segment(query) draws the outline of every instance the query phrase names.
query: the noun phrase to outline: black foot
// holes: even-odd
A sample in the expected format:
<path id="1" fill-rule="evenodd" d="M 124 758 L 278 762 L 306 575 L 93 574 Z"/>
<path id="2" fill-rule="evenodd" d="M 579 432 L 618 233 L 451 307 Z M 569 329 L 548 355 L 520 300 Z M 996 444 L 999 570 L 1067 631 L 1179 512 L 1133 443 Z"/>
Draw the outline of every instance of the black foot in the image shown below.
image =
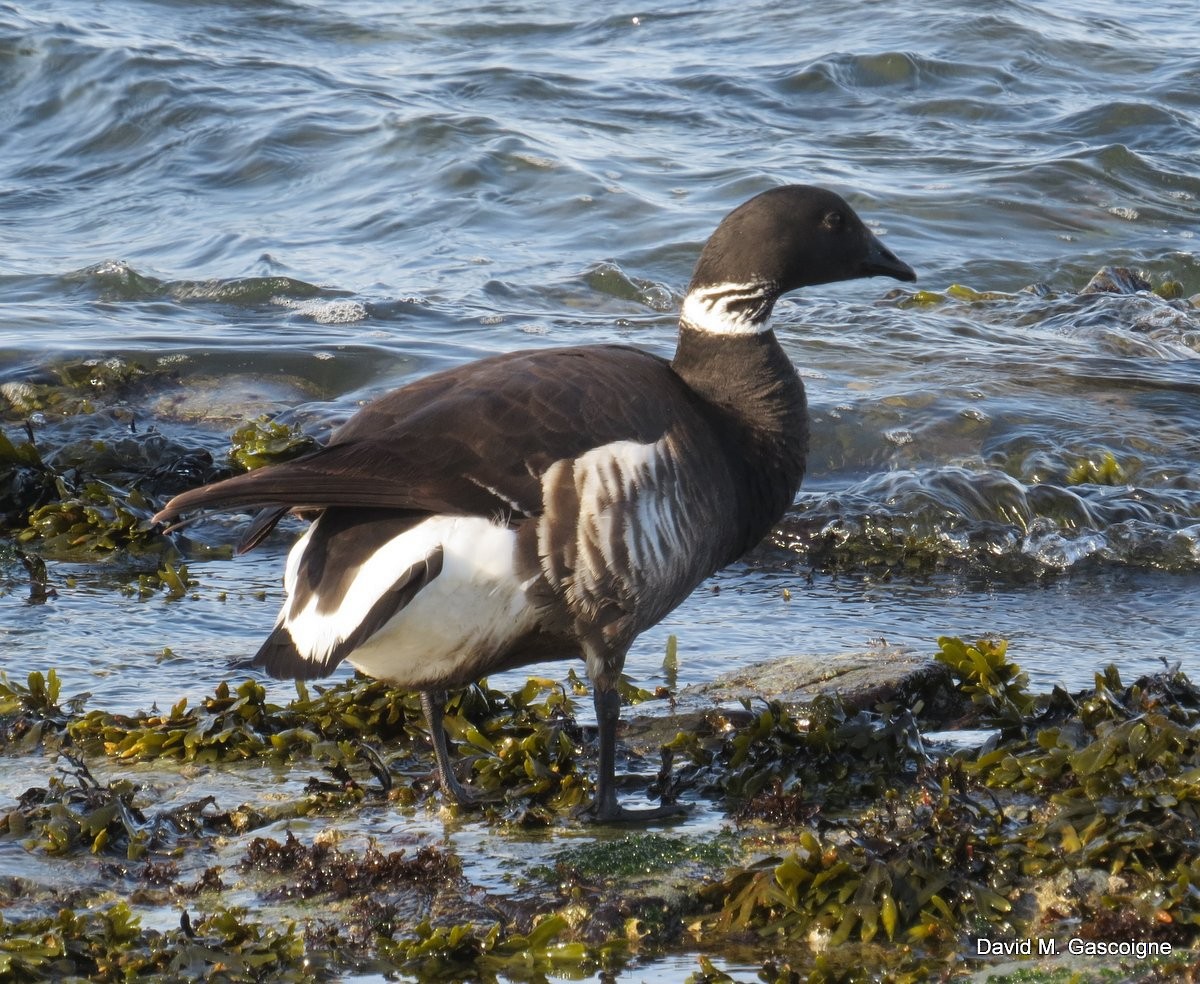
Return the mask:
<path id="1" fill-rule="evenodd" d="M 617 797 L 614 777 L 616 728 L 620 709 L 620 696 L 615 689 L 596 686 L 593 693 L 599 734 L 599 756 L 595 797 L 593 803 L 581 812 L 580 819 L 602 823 L 645 823 L 677 818 L 687 814 L 687 809 L 675 804 L 649 808 L 626 808 L 621 806 Z"/>
<path id="2" fill-rule="evenodd" d="M 442 705 L 444 694 L 431 692 L 421 692 L 421 698 L 435 752 L 439 784 L 446 800 L 463 807 L 473 807 L 502 801 L 503 797 L 499 794 L 470 790 L 461 784 L 454 772 L 443 722 L 444 711 Z"/>
<path id="3" fill-rule="evenodd" d="M 444 773 L 439 770 L 438 777 L 441 790 L 446 801 L 462 807 L 469 808 L 502 802 L 503 796 L 497 793 L 469 789 L 460 783 L 452 771 Z"/>
<path id="4" fill-rule="evenodd" d="M 594 802 L 579 814 L 579 819 L 593 823 L 651 823 L 662 820 L 670 820 L 682 818 L 688 814 L 687 808 L 679 804 L 674 804 L 648 808 L 627 808 L 613 803 L 603 807 Z"/>

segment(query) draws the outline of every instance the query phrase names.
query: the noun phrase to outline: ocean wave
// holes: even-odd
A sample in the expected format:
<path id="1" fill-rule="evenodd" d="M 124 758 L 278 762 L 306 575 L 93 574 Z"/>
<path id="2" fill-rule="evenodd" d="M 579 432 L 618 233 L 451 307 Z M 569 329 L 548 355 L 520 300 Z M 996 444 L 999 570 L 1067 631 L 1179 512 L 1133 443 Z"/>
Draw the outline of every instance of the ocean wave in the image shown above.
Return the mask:
<path id="1" fill-rule="evenodd" d="M 1074 487 L 1025 483 L 1001 471 L 946 467 L 879 473 L 836 493 L 806 493 L 773 535 L 774 546 L 802 556 L 812 566 L 844 570 L 883 569 L 921 573 L 949 569 L 967 569 L 1000 577 L 1028 577 L 1106 564 L 1177 572 L 1200 570 L 1200 488 L 1113 487 L 1088 482 Z"/>
<path id="2" fill-rule="evenodd" d="M 68 274 L 63 278 L 68 284 L 85 285 L 102 300 L 131 302 L 169 299 L 181 302 L 217 303 L 254 307 L 274 303 L 281 298 L 291 301 L 310 301 L 317 298 L 336 298 L 345 294 L 288 277 L 276 276 L 203 280 L 164 280 L 141 273 L 123 261 L 105 261 Z"/>

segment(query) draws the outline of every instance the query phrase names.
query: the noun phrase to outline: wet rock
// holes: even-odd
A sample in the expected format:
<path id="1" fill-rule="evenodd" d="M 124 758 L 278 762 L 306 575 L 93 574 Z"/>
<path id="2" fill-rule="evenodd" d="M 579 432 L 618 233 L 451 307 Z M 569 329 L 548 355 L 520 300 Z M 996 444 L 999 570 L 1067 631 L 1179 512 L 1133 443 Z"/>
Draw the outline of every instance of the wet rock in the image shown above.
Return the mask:
<path id="1" fill-rule="evenodd" d="M 1106 266 L 1101 268 L 1081 290 L 1080 294 L 1110 293 L 1121 294 L 1133 294 L 1151 290 L 1153 286 L 1138 273 L 1128 268 Z"/>
<path id="2" fill-rule="evenodd" d="M 756 663 L 729 672 L 704 685 L 686 688 L 680 695 L 681 701 L 701 698 L 714 701 L 739 701 L 745 698 L 764 697 L 792 705 L 806 704 L 819 694 L 837 693 L 848 709 L 869 708 L 882 701 L 915 698 L 932 677 L 944 678 L 944 672 L 930 657 L 915 654 L 899 647 L 888 646 L 861 652 L 824 656 L 796 654 Z"/>
<path id="3" fill-rule="evenodd" d="M 735 721 L 750 714 L 742 707 L 742 700 L 776 700 L 790 707 L 805 706 L 818 696 L 837 694 L 847 710 L 870 709 L 880 703 L 891 702 L 912 706 L 923 701 L 922 716 L 946 721 L 960 714 L 963 705 L 945 667 L 930 658 L 892 645 L 834 656 L 795 654 L 740 667 L 705 684 L 686 687 L 677 694 L 670 714 L 630 714 L 624 737 L 625 743 L 645 751 L 671 739 L 676 732 L 716 727 L 718 718 Z"/>
<path id="4" fill-rule="evenodd" d="M 149 411 L 158 418 L 196 423 L 203 422 L 214 423 L 241 422 L 266 414 L 274 414 L 312 399 L 311 387 L 295 377 L 264 378 L 252 375 L 229 375 L 218 378 L 190 378 L 184 386 L 164 392 L 153 401 Z"/>

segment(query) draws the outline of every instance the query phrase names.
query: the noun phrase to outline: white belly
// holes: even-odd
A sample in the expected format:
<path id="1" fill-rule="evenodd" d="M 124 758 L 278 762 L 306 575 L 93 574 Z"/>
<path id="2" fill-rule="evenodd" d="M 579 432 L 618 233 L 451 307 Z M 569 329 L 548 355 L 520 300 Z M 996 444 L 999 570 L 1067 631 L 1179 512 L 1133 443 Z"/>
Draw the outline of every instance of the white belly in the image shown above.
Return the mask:
<path id="1" fill-rule="evenodd" d="M 285 615 L 284 622 L 298 650 L 308 659 L 318 659 L 351 634 L 374 604 L 404 572 L 440 546 L 443 552 L 441 573 L 418 592 L 414 598 L 346 658 L 361 672 L 406 688 L 423 689 L 462 675 L 463 669 L 492 654 L 498 654 L 534 627 L 535 616 L 514 570 L 515 531 L 480 517 L 434 516 L 380 546 L 356 572 L 336 610 L 321 612 L 315 599 L 302 611 Z M 290 594 L 306 539 L 295 546 L 284 583 Z"/>

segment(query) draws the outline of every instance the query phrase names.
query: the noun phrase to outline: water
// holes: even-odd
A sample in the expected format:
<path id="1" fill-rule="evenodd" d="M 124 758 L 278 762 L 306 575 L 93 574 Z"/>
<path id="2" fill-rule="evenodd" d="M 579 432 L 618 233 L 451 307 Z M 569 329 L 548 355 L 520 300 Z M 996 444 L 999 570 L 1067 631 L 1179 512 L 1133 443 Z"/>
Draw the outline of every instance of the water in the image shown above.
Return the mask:
<path id="1" fill-rule="evenodd" d="M 225 452 L 232 429 L 244 418 L 277 413 L 321 438 L 371 396 L 437 369 L 513 348 L 618 340 L 669 354 L 680 294 L 702 242 L 731 207 L 777 182 L 814 182 L 842 191 L 932 293 L 962 283 L 989 295 L 921 303 L 888 281 L 861 281 L 809 290 L 778 305 L 777 331 L 807 380 L 815 444 L 799 505 L 768 544 L 702 589 L 634 649 L 629 671 L 644 684 L 657 678 L 667 634 L 680 637 L 680 685 L 708 679 L 730 664 L 795 651 L 834 653 L 882 638 L 928 651 L 939 634 L 1003 634 L 1039 686 L 1087 684 L 1095 667 L 1114 660 L 1128 678 L 1176 659 L 1195 675 L 1200 629 L 1193 603 L 1200 581 L 1200 312 L 1185 300 L 1077 293 L 1104 264 L 1141 269 L 1153 284 L 1178 280 L 1182 299 L 1200 294 L 1195 234 L 1200 203 L 1200 34 L 1190 2 L 1170 0 L 1147 10 L 1100 1 L 1075 14 L 1045 0 L 924 0 L 906 5 L 749 2 L 628 6 L 591 18 L 566 3 L 170 2 L 48 0 L 0 7 L 0 418 L 14 441 L 27 420 L 47 461 L 91 461 L 88 441 L 140 443 L 157 432 L 177 450 Z M 26 574 L 9 549 L 0 553 L 0 626 L 10 675 L 57 666 L 67 692 L 92 691 L 92 706 L 129 710 L 204 695 L 273 623 L 290 527 L 249 558 L 193 558 L 194 595 L 177 601 L 123 594 L 128 561 L 49 562 L 50 601 L 30 604 Z M 25 405 L 30 391 L 87 360 L 144 371 L 134 385 L 83 385 L 88 404 Z M 234 525 L 208 524 L 195 535 L 204 543 L 232 542 Z M 1116 462 L 1104 485 L 1080 467 Z"/>

